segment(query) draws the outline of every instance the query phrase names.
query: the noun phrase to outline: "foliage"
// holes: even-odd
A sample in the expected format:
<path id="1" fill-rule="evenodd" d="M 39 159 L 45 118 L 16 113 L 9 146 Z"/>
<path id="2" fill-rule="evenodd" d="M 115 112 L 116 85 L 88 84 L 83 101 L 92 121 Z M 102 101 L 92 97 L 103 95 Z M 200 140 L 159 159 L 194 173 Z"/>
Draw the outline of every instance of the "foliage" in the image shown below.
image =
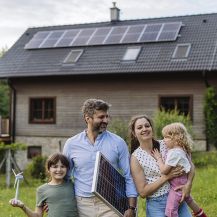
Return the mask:
<path id="1" fill-rule="evenodd" d="M 192 160 L 194 164 L 197 167 L 195 168 L 208 167 L 212 165 L 217 165 L 217 152 L 201 152 L 197 151 L 199 152 L 193 152 L 192 155 Z"/>
<path id="2" fill-rule="evenodd" d="M 128 142 L 128 122 L 125 121 L 125 120 L 117 118 L 116 118 L 112 120 L 108 127 L 109 131 L 110 131 L 118 135 L 122 138 L 127 142 Z"/>
<path id="3" fill-rule="evenodd" d="M 27 170 L 27 175 L 28 173 L 34 178 L 44 180 L 46 179 L 46 172 L 45 165 L 47 158 L 46 156 L 41 156 L 39 155 L 33 158 L 31 163 L 28 165 Z"/>
<path id="4" fill-rule="evenodd" d="M 11 149 L 12 151 L 21 150 L 25 150 L 26 149 L 26 145 L 21 143 L 17 143 L 5 144 L 2 142 L 0 142 L 0 152 L 2 150 L 6 150 Z"/>
<path id="5" fill-rule="evenodd" d="M 209 146 L 211 144 L 213 144 L 217 149 L 217 94 L 216 90 L 212 87 L 208 87 L 205 94 L 204 107 L 204 111 L 206 130 L 206 134 Z"/>
<path id="6" fill-rule="evenodd" d="M 162 140 L 162 134 L 161 132 L 164 126 L 171 123 L 175 122 L 179 122 L 183 123 L 186 127 L 189 133 L 193 136 L 192 124 L 190 118 L 190 116 L 186 116 L 182 114 L 181 115 L 177 109 L 166 111 L 163 108 L 162 110 L 158 110 L 155 114 L 153 119 L 154 123 L 155 131 L 156 138 L 160 139 L 161 138 Z"/>
<path id="7" fill-rule="evenodd" d="M 4 118 L 8 118 L 9 116 L 9 94 L 10 92 L 9 87 L 6 82 L 7 81 L 1 80 L 0 83 L 0 116 L 2 116 Z"/>
<path id="8" fill-rule="evenodd" d="M 7 52 L 8 48 L 6 47 L 2 48 L 1 47 L 0 54 L 0 58 Z"/>

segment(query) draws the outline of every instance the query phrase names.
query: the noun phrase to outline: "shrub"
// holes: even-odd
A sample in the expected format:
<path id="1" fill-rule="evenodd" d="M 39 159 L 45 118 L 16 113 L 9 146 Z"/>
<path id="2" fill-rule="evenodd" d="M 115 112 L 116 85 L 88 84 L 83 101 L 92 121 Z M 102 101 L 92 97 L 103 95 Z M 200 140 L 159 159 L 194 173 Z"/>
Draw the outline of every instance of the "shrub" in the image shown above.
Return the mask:
<path id="1" fill-rule="evenodd" d="M 28 173 L 34 178 L 44 180 L 46 179 L 46 172 L 45 165 L 47 158 L 46 156 L 39 156 L 39 155 L 35 157 L 31 160 L 33 161 L 28 165 L 27 169 L 27 173 Z"/>
<path id="2" fill-rule="evenodd" d="M 192 160 L 194 164 L 197 168 L 202 167 L 209 167 L 211 166 L 216 167 L 217 163 L 217 152 L 213 152 L 215 151 L 211 152 L 193 152 L 192 155 Z"/>
<path id="3" fill-rule="evenodd" d="M 122 138 L 128 143 L 128 122 L 123 120 L 124 119 L 114 118 L 111 122 L 108 127 L 109 131 L 110 131 L 118 135 Z"/>
<path id="4" fill-rule="evenodd" d="M 208 145 L 213 144 L 217 149 L 217 95 L 216 90 L 212 87 L 208 87 L 205 94 L 204 107 L 204 112 L 206 129 L 206 133 Z"/>
<path id="5" fill-rule="evenodd" d="M 175 109 L 175 110 L 166 111 L 164 109 L 160 110 L 159 110 L 154 114 L 153 123 L 154 121 L 155 133 L 156 138 L 161 139 L 162 139 L 162 132 L 161 132 L 164 126 L 171 123 L 176 122 L 180 122 L 184 124 L 190 134 L 193 136 L 192 125 L 191 121 L 189 116 L 186 116 L 182 114 L 179 114 L 179 111 Z"/>

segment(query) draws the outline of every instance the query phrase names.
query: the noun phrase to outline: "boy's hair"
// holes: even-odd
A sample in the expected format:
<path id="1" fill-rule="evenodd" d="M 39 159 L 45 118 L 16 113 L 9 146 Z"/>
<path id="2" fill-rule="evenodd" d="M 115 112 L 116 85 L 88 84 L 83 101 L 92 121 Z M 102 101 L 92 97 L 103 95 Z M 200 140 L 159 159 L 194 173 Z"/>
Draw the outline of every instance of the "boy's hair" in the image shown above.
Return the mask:
<path id="1" fill-rule="evenodd" d="M 85 101 L 82 107 L 83 116 L 87 115 L 89 117 L 93 117 L 93 113 L 94 114 L 96 110 L 108 111 L 108 110 L 111 105 L 104 101 L 99 99 L 89 99 Z"/>
<path id="2" fill-rule="evenodd" d="M 186 128 L 183 124 L 179 122 L 175 122 L 167 125 L 162 129 L 162 133 L 163 137 L 168 137 L 175 142 L 181 147 L 189 154 L 190 154 L 192 149 L 193 141 L 190 134 L 188 132 Z"/>
<path id="3" fill-rule="evenodd" d="M 70 165 L 68 160 L 66 156 L 60 153 L 55 153 L 51 155 L 50 155 L 46 162 L 46 169 L 48 172 L 51 166 L 57 164 L 59 160 L 68 170 L 70 167 Z"/>

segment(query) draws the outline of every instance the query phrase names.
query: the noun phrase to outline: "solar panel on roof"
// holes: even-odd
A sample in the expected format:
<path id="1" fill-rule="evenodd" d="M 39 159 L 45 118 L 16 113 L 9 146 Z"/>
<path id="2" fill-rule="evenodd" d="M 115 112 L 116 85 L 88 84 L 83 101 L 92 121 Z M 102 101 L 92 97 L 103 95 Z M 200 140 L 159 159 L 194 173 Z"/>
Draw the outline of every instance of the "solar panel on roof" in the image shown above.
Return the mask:
<path id="1" fill-rule="evenodd" d="M 73 30 L 66 30 L 62 38 L 60 38 L 60 39 L 56 44 L 55 46 L 58 47 L 71 46 L 72 41 L 75 39 L 80 31 L 80 29 L 75 29 Z"/>
<path id="2" fill-rule="evenodd" d="M 161 32 L 158 38 L 158 41 L 168 41 L 175 40 L 177 37 L 181 27 L 181 23 L 180 22 L 176 23 L 178 22 L 174 23 L 167 23 L 163 24 L 163 27 Z"/>
<path id="3" fill-rule="evenodd" d="M 111 163 L 110 163 L 102 153 L 98 152 L 97 151 L 95 166 L 93 179 L 92 188 L 92 193 L 94 194 L 101 199 L 110 207 L 120 216 L 123 216 L 125 211 L 128 209 L 128 198 L 126 197 L 125 182 L 125 178 L 121 175 L 117 169 L 113 167 Z"/>
<path id="4" fill-rule="evenodd" d="M 128 26 L 120 26 L 116 27 L 113 27 L 110 33 L 106 39 L 105 38 L 104 44 L 115 44 L 120 43 L 121 40 L 123 36 L 127 30 Z"/>
<path id="5" fill-rule="evenodd" d="M 131 43 L 154 42 L 167 41 L 171 41 L 176 40 L 182 24 L 181 22 L 173 22 L 171 23 L 143 24 L 137 25 L 120 26 L 110 27 L 89 28 L 79 29 L 56 30 L 50 31 L 41 31 L 37 32 L 29 42 L 25 45 L 25 49 L 47 48 L 58 47 L 67 47 L 78 46 L 97 45 L 116 44 Z"/>
<path id="6" fill-rule="evenodd" d="M 103 44 L 104 41 L 106 37 L 109 33 L 111 30 L 111 28 L 97 28 L 96 30 L 88 42 L 88 45 L 92 45 Z"/>
<path id="7" fill-rule="evenodd" d="M 47 38 L 50 33 L 50 31 L 39 31 L 41 32 L 37 32 L 29 42 L 25 45 L 25 49 L 34 48 L 38 48 L 43 41 Z"/>

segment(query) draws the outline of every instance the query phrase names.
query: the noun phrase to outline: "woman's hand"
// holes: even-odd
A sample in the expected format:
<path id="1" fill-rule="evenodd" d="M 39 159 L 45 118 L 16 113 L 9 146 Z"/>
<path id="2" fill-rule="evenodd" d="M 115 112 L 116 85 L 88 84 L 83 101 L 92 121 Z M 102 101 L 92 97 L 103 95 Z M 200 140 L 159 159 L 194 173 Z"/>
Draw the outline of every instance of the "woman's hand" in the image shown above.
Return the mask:
<path id="1" fill-rule="evenodd" d="M 181 189 L 182 193 L 182 197 L 180 201 L 180 203 L 184 201 L 186 197 L 188 197 L 190 195 L 191 189 L 191 184 L 187 183 L 187 184 L 179 186 L 174 189 L 176 191 L 180 191 Z"/>
<path id="2" fill-rule="evenodd" d="M 178 166 L 173 168 L 172 168 L 170 172 L 166 175 L 168 179 L 169 180 L 182 175 L 185 173 L 182 166 Z"/>

